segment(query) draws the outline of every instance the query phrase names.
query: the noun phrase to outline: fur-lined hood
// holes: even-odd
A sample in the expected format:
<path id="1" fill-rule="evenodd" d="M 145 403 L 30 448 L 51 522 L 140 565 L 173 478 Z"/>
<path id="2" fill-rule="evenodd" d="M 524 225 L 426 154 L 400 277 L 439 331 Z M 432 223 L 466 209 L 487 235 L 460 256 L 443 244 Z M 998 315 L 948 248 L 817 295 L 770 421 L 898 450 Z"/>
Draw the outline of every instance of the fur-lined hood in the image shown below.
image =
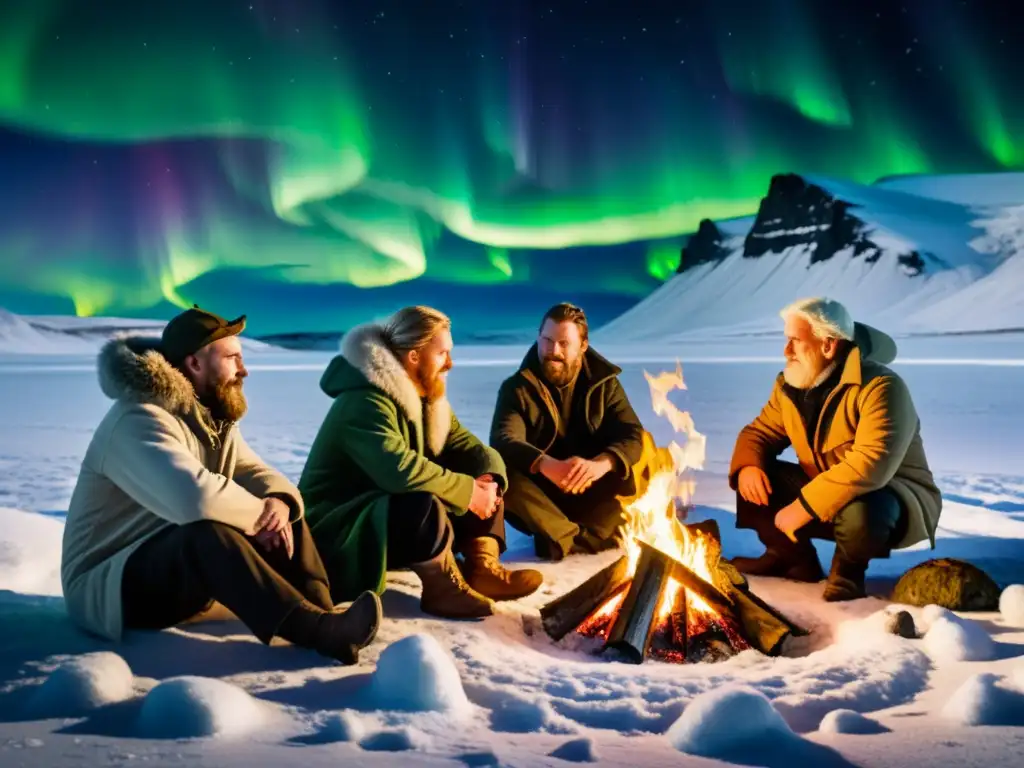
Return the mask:
<path id="1" fill-rule="evenodd" d="M 341 346 L 341 354 L 330 363 L 321 380 L 321 389 L 331 397 L 337 397 L 342 392 L 371 386 L 386 394 L 416 427 L 428 450 L 436 457 L 442 452 L 451 428 L 452 410 L 446 396 L 425 405 L 412 380 L 398 359 L 385 343 L 382 324 L 368 323 L 353 328 L 344 336 Z M 424 419 L 427 427 L 424 433 Z"/>
<path id="2" fill-rule="evenodd" d="M 120 402 L 157 405 L 175 416 L 191 421 L 214 442 L 220 430 L 213 422 L 206 408 L 199 403 L 193 385 L 182 372 L 172 366 L 160 351 L 160 338 L 122 335 L 113 338 L 104 344 L 98 356 L 98 377 L 101 390 L 107 397 Z"/>

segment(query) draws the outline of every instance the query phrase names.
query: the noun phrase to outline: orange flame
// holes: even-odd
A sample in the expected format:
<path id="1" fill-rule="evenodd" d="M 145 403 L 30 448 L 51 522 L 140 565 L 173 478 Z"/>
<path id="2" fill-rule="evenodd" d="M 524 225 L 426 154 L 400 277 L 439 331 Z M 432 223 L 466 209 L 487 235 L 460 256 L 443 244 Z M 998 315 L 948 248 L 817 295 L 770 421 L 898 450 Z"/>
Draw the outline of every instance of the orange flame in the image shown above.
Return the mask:
<path id="1" fill-rule="evenodd" d="M 710 583 L 714 583 L 706 537 L 692 533 L 679 522 L 675 513 L 677 504 L 686 504 L 692 496 L 696 483 L 685 475 L 689 470 L 703 469 L 707 437 L 697 431 L 689 413 L 679 410 L 667 397 L 674 389 L 687 389 L 678 362 L 675 372 L 668 371 L 652 376 L 645 371 L 655 413 L 666 418 L 676 432 L 685 437 L 684 445 L 673 440 L 666 449 L 656 447 L 651 436 L 645 432 L 643 456 L 633 471 L 638 480 L 638 493 L 636 497 L 623 499 L 626 520 L 623 529 L 624 545 L 629 561 L 629 574 L 635 573 L 640 554 L 639 540 L 658 549 L 684 564 L 697 575 Z M 655 621 L 665 619 L 671 612 L 681 584 L 672 578 L 667 587 Z M 696 594 L 687 592 L 687 607 L 691 614 L 714 614 L 715 610 Z M 621 597 L 605 602 L 595 617 L 613 612 L 621 602 Z"/>

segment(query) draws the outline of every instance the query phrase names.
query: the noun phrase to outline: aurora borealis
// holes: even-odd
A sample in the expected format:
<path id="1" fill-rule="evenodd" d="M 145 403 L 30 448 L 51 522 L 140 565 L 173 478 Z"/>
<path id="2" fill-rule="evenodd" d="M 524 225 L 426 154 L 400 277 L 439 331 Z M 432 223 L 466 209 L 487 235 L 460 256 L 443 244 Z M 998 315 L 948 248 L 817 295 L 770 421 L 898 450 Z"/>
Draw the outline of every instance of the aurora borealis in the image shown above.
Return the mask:
<path id="1" fill-rule="evenodd" d="M 1022 12 L 1000 2 L 953 0 L 724 0 L 661 2 L 470 0 L 235 0 L 166 2 L 13 0 L 0 9 L 0 305 L 17 312 L 167 316 L 197 300 L 228 316 L 248 312 L 253 329 L 265 333 L 340 327 L 415 300 L 435 304 L 465 323 L 490 313 L 489 324 L 531 324 L 540 310 L 562 297 L 582 302 L 599 321 L 624 309 L 673 273 L 683 237 L 702 219 L 753 213 L 774 172 L 813 172 L 868 182 L 890 174 L 993 171 L 1024 166 L 1024 100 L 1015 92 L 1024 72 Z"/>

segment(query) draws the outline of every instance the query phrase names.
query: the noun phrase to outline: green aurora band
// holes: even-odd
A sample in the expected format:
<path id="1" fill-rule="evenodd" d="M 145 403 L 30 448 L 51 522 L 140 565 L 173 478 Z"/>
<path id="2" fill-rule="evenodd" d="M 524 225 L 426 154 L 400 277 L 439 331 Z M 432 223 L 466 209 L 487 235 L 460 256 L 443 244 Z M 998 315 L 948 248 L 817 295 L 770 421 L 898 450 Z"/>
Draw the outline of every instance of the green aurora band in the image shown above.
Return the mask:
<path id="1" fill-rule="evenodd" d="M 357 34 L 315 17 L 271 32 L 241 3 L 180 2 L 156 12 L 153 4 L 101 4 L 35 0 L 6 7 L 0 15 L 0 121 L 22 129 L 82 142 L 130 144 L 183 139 L 223 140 L 217 172 L 229 179 L 238 197 L 268 213 L 259 223 L 233 215 L 216 196 L 191 202 L 203 208 L 202 227 L 187 223 L 172 167 L 158 187 L 160 231 L 131 270 L 87 238 L 79 250 L 58 262 L 36 263 L 32 232 L 9 238 L 0 283 L 29 292 L 70 297 L 79 315 L 143 310 L 165 300 L 185 307 L 188 283 L 218 269 L 250 269 L 286 282 L 379 287 L 424 277 L 465 284 L 529 282 L 532 261 L 553 249 L 649 241 L 646 263 L 625 266 L 616 274 L 587 276 L 587 285 L 643 294 L 675 271 L 682 234 L 694 231 L 700 220 L 752 214 L 775 172 L 822 172 L 866 183 L 885 175 L 939 170 L 939 153 L 921 140 L 921 124 L 868 61 L 856 82 L 842 75 L 791 0 L 773 0 L 760 24 L 720 33 L 717 43 L 728 92 L 687 91 L 677 72 L 653 72 L 649 93 L 665 86 L 674 97 L 644 107 L 627 146 L 602 117 L 632 109 L 629 84 L 611 84 L 574 97 L 588 118 L 538 121 L 498 42 L 480 45 L 481 58 L 460 68 L 431 68 L 408 55 L 389 72 L 385 54 L 371 66 L 340 41 Z M 975 44 L 962 36 L 946 75 L 969 115 L 967 130 L 995 167 L 1018 167 L 1024 160 L 1021 116 L 1011 112 Z M 266 174 L 253 173 L 231 139 L 265 142 Z M 586 166 L 558 166 L 580 140 L 590 146 Z M 802 125 L 799 135 L 772 124 L 781 108 Z M 444 248 L 445 231 L 480 247 L 473 252 Z M 538 167 L 560 183 L 532 185 L 524 181 Z M 722 19 L 737 13 L 736 0 L 718 2 Z M 414 71 L 420 83 L 394 84 Z"/>

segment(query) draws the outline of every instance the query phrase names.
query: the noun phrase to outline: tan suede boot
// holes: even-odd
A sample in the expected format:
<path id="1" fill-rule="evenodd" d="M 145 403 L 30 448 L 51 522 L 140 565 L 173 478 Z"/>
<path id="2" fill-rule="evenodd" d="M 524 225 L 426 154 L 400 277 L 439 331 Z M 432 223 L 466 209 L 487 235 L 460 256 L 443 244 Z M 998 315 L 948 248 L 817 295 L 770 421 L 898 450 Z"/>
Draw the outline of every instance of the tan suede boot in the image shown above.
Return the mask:
<path id="1" fill-rule="evenodd" d="M 444 618 L 478 618 L 493 615 L 493 602 L 473 589 L 466 583 L 451 551 L 452 534 L 449 526 L 447 532 L 447 542 L 442 552 L 430 560 L 412 564 L 409 567 L 418 575 L 422 583 L 421 609 L 426 613 Z"/>
<path id="2" fill-rule="evenodd" d="M 536 592 L 543 582 L 543 575 L 538 571 L 530 569 L 510 570 L 503 567 L 499 561 L 499 543 L 494 537 L 487 536 L 470 540 L 463 552 L 465 559 L 464 574 L 470 587 L 482 594 L 495 600 L 515 600 Z"/>

